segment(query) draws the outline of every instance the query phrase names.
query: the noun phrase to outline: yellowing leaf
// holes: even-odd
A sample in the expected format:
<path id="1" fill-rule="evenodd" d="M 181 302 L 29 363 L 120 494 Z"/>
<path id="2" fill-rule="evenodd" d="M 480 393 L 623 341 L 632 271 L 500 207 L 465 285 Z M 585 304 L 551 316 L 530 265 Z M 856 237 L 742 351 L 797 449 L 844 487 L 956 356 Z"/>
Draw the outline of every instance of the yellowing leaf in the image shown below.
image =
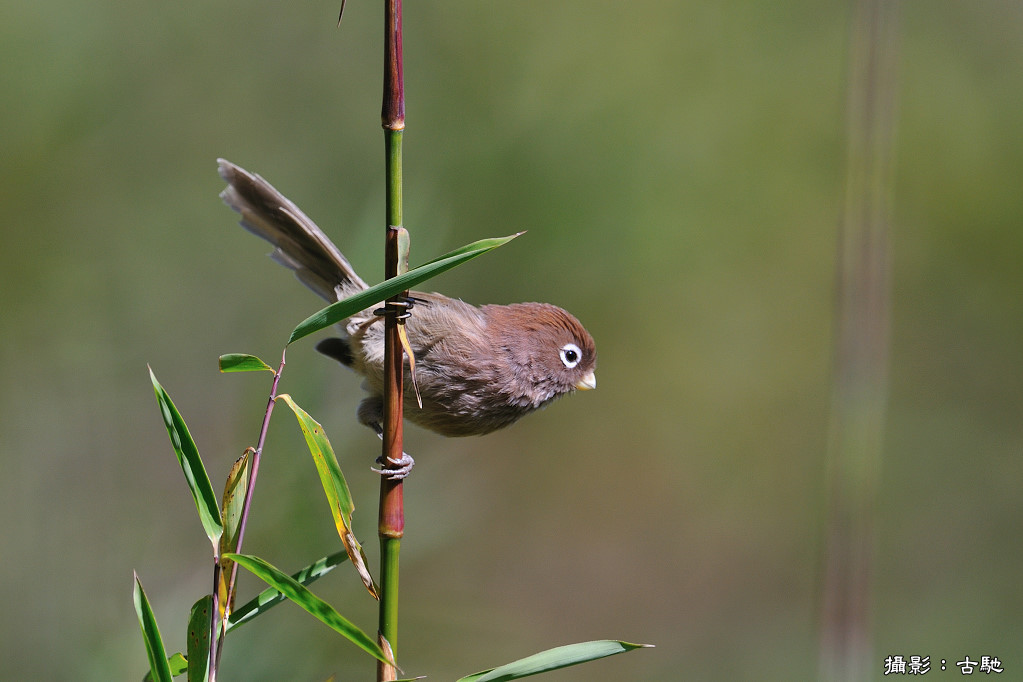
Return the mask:
<path id="1" fill-rule="evenodd" d="M 351 530 L 351 516 L 354 510 L 354 504 L 334 452 L 320 424 L 294 402 L 289 394 L 281 394 L 277 399 L 285 402 L 295 414 L 318 472 L 339 535 L 353 564 L 370 594 L 378 599 L 378 594 L 373 580 L 370 574 L 363 549 Z"/>

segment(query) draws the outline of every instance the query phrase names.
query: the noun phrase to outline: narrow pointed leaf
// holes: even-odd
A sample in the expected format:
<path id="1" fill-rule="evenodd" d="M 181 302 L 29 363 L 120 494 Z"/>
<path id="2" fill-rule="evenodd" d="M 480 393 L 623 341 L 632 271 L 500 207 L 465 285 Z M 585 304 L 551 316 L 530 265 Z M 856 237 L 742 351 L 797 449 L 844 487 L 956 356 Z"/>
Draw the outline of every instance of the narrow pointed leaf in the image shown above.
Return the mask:
<path id="1" fill-rule="evenodd" d="M 351 517 L 354 510 L 354 502 L 333 450 L 320 424 L 294 402 L 290 395 L 283 394 L 277 397 L 286 403 L 295 414 L 318 472 L 339 535 L 351 561 L 358 572 L 368 591 L 377 599 L 378 595 L 361 545 L 351 530 Z"/>
<path id="2" fill-rule="evenodd" d="M 255 451 L 250 446 L 234 463 L 228 475 L 222 500 L 221 514 L 224 525 L 224 531 L 220 541 L 220 555 L 237 551 L 238 534 L 249 478 L 251 456 Z M 235 595 L 228 595 L 231 570 L 231 561 L 222 560 L 218 590 L 220 614 L 221 619 L 230 613 Z"/>
<path id="3" fill-rule="evenodd" d="M 152 678 L 158 682 L 172 682 L 172 676 L 163 641 L 155 617 L 137 574 L 134 574 L 133 600 L 146 647 Z"/>
<path id="4" fill-rule="evenodd" d="M 192 607 L 188 624 L 187 639 L 187 662 L 188 682 L 207 682 L 210 651 L 210 643 L 213 614 L 213 595 L 206 595 L 198 600 Z"/>
<path id="5" fill-rule="evenodd" d="M 464 245 L 424 263 L 415 270 L 418 270 L 436 264 L 447 261 L 454 257 L 469 256 L 470 259 L 476 256 L 499 247 L 520 236 L 526 232 L 522 231 L 512 235 L 496 238 L 483 239 Z M 459 261 L 456 265 L 465 261 Z M 444 269 L 450 269 L 453 265 Z"/>
<path id="6" fill-rule="evenodd" d="M 232 612 L 228 619 L 226 630 L 228 632 L 255 618 L 283 601 L 285 597 L 281 592 L 272 587 L 268 587 L 251 600 Z M 340 551 L 320 559 L 290 576 L 302 585 L 309 585 L 328 573 L 341 563 L 348 559 L 346 551 Z"/>
<path id="7" fill-rule="evenodd" d="M 223 531 L 219 508 L 208 476 L 194 442 L 183 419 L 169 396 L 157 380 L 150 367 L 150 374 L 157 400 L 174 450 L 186 479 L 204 529 L 215 549 Z"/>
<path id="8" fill-rule="evenodd" d="M 256 371 L 266 371 L 275 372 L 273 368 L 256 356 L 245 354 L 236 353 L 222 355 L 219 359 L 219 369 L 222 373 Z"/>
<path id="9" fill-rule="evenodd" d="M 176 677 L 185 673 L 188 667 L 188 661 L 179 651 L 168 658 L 168 663 L 172 676 Z M 152 672 L 148 672 L 143 678 L 143 682 L 153 682 Z"/>
<path id="10" fill-rule="evenodd" d="M 639 648 L 646 648 L 652 645 L 630 643 L 613 640 L 597 640 L 553 648 L 496 668 L 460 678 L 457 682 L 504 682 L 590 661 Z"/>
<path id="11" fill-rule="evenodd" d="M 520 235 L 520 233 L 505 237 L 481 240 L 459 248 L 422 265 L 322 309 L 305 320 L 294 329 L 289 339 L 288 344 L 349 317 L 373 305 L 398 294 L 445 271 L 502 245 Z"/>
<path id="12" fill-rule="evenodd" d="M 393 665 L 393 661 L 389 661 L 376 641 L 341 615 L 330 605 L 315 595 L 293 578 L 285 574 L 267 562 L 257 557 L 240 554 L 231 554 L 230 558 L 282 593 L 289 599 L 360 648 L 381 661 Z"/>

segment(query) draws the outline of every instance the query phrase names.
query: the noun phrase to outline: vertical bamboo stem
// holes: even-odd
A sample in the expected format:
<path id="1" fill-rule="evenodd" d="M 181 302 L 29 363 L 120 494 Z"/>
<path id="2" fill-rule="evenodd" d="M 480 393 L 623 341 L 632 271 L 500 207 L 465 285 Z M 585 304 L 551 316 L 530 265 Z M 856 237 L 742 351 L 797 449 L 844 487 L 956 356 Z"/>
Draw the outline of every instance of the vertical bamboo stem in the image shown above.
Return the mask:
<path id="1" fill-rule="evenodd" d="M 385 53 L 382 122 L 385 134 L 386 166 L 386 220 L 385 277 L 396 277 L 399 267 L 399 230 L 402 226 L 402 134 L 404 127 L 404 94 L 403 85 L 401 0 L 385 0 Z M 400 542 L 404 529 L 403 482 L 382 476 L 378 520 L 378 531 L 381 548 L 381 569 L 378 635 L 385 650 L 391 653 L 393 660 L 397 660 L 398 576 Z M 397 315 L 385 315 L 385 360 L 382 466 L 385 470 L 391 461 L 400 461 L 403 455 L 403 352 L 398 332 Z M 377 680 L 383 682 L 397 679 L 395 667 L 378 662 Z"/>

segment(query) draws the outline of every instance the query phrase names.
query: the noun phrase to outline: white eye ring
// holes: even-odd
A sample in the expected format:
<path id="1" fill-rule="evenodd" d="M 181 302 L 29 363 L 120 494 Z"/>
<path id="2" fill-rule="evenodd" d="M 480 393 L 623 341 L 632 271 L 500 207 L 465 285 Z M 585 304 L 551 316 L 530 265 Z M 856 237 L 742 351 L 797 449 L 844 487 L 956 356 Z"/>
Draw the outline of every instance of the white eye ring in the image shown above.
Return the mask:
<path id="1" fill-rule="evenodd" d="M 560 357 L 566 368 L 571 369 L 575 368 L 582 359 L 582 355 L 581 351 L 577 345 L 573 343 L 567 343 L 560 350 Z"/>

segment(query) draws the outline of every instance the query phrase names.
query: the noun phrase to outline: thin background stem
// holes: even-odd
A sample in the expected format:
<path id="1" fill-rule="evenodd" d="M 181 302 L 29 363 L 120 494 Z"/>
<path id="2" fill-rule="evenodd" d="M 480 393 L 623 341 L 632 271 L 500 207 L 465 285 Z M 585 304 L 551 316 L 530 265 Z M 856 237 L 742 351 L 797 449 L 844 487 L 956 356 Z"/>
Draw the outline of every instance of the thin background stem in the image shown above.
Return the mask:
<path id="1" fill-rule="evenodd" d="M 871 657 L 871 612 L 876 496 L 880 475 L 884 424 L 887 405 L 890 313 L 889 236 L 898 51 L 897 4 L 891 0 L 860 0 L 855 4 L 850 49 L 847 122 L 848 148 L 845 208 L 838 240 L 837 319 L 827 477 L 828 502 L 822 595 L 820 670 L 822 680 L 836 681 L 873 679 L 881 664 Z"/>

